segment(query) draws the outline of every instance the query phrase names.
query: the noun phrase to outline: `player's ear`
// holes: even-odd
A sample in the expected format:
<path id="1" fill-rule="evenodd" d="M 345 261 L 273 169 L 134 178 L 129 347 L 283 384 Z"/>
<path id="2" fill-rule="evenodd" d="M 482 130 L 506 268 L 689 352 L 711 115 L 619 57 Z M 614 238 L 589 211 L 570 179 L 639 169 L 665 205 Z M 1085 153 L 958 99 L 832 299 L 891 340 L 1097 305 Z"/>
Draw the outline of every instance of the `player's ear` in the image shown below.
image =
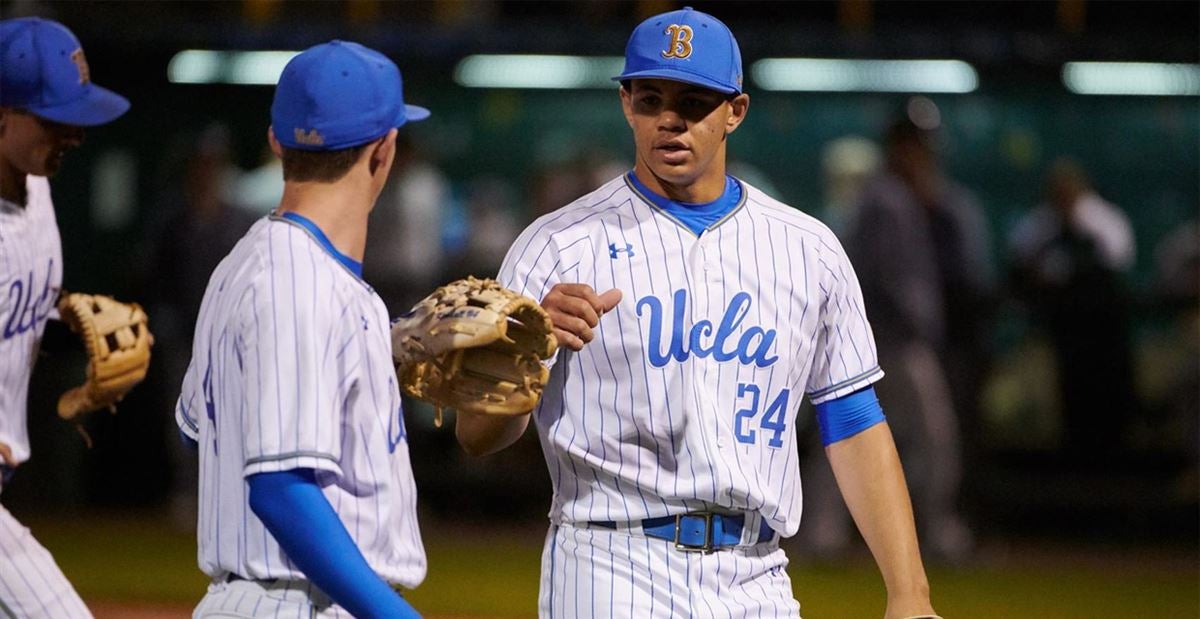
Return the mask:
<path id="1" fill-rule="evenodd" d="M 732 133 L 738 128 L 745 118 L 748 110 L 750 97 L 747 93 L 742 93 L 729 100 L 731 111 L 729 116 L 726 121 L 726 135 Z"/>
<path id="2" fill-rule="evenodd" d="M 623 82 L 618 92 L 622 103 L 622 109 L 628 124 L 632 129 L 633 125 L 633 115 L 631 93 L 625 86 Z"/>
<path id="3" fill-rule="evenodd" d="M 273 127 L 268 126 L 268 142 L 273 153 L 277 158 L 282 159 L 282 146 L 278 141 L 273 131 Z"/>
<path id="4" fill-rule="evenodd" d="M 393 128 L 384 136 L 378 140 L 368 149 L 369 165 L 370 175 L 374 176 L 381 170 L 385 178 L 387 176 L 394 161 L 396 149 L 396 142 L 398 134 L 398 130 Z"/>

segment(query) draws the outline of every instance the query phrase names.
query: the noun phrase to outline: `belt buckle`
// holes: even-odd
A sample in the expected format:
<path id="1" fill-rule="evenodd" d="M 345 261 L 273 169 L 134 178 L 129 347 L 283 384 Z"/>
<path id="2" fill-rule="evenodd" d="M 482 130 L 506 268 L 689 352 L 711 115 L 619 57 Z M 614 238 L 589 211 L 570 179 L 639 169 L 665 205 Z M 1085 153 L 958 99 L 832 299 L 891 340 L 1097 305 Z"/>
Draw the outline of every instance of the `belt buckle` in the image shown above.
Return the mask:
<path id="1" fill-rule="evenodd" d="M 674 547 L 681 552 L 692 552 L 707 553 L 713 551 L 713 546 L 712 523 L 714 513 L 710 511 L 696 513 L 676 514 L 674 542 Z M 704 520 L 704 543 L 701 545 L 697 545 L 681 542 L 681 530 L 682 522 L 684 517 L 702 517 Z"/>

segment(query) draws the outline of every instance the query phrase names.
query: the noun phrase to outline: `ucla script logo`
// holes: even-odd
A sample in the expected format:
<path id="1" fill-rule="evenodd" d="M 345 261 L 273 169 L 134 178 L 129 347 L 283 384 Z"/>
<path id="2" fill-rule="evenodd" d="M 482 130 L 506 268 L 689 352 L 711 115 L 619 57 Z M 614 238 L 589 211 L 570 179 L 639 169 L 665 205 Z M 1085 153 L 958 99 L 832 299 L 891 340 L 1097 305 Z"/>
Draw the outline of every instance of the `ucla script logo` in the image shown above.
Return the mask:
<path id="1" fill-rule="evenodd" d="M 775 329 L 764 330 L 761 326 L 752 326 L 744 330 L 735 342 L 733 335 L 741 327 L 753 301 L 749 293 L 739 292 L 733 297 L 715 331 L 711 320 L 698 320 L 685 335 L 688 295 L 685 288 L 674 292 L 670 344 L 664 351 L 663 344 L 664 309 L 662 301 L 654 296 L 645 296 L 637 302 L 636 310 L 639 317 L 649 313 L 650 325 L 647 351 L 652 365 L 662 367 L 672 360 L 683 362 L 693 354 L 701 358 L 712 356 L 718 363 L 736 359 L 743 364 L 753 364 L 763 369 L 778 361 L 778 355 L 771 356 L 770 351 L 777 334 Z"/>
<path id="2" fill-rule="evenodd" d="M 8 305 L 10 312 L 4 323 L 2 339 L 6 340 L 35 329 L 46 320 L 55 304 L 58 290 L 50 287 L 50 281 L 53 269 L 53 258 L 47 264 L 42 288 L 39 294 L 35 289 L 35 279 L 33 270 L 29 271 L 26 277 L 13 279 L 8 290 Z"/>

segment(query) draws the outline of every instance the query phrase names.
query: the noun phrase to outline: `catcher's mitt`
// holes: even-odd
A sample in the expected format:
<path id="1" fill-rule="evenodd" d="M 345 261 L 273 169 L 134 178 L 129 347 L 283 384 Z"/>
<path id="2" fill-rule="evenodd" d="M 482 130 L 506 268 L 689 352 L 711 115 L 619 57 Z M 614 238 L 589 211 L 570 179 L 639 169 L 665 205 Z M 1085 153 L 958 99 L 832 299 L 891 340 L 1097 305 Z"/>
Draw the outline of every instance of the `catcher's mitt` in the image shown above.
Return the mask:
<path id="1" fill-rule="evenodd" d="M 550 372 L 541 362 L 552 356 L 557 346 L 549 317 L 536 301 L 505 288 L 494 280 L 469 277 L 441 287 L 393 322 L 391 330 L 394 360 L 401 389 L 408 395 L 433 403 L 437 411 L 436 424 L 440 426 L 442 408 L 493 415 L 517 415 L 530 412 L 537 404 Z"/>
<path id="2" fill-rule="evenodd" d="M 58 415 L 65 420 L 73 420 L 81 414 L 107 407 L 114 413 L 116 403 L 144 378 L 148 369 L 153 338 L 147 326 L 147 316 L 140 305 L 121 303 L 107 296 L 65 292 L 59 300 L 57 307 L 63 321 L 82 338 L 89 360 L 86 379 L 83 384 L 64 393 L 58 401 Z"/>

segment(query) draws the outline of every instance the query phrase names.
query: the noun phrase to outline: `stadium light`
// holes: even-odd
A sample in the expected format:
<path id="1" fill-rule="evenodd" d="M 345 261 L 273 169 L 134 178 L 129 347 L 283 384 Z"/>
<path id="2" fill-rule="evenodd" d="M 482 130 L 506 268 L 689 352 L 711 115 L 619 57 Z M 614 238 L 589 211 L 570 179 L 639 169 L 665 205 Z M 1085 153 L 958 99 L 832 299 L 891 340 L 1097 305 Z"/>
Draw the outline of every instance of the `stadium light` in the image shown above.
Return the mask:
<path id="1" fill-rule="evenodd" d="M 1067 62 L 1062 69 L 1062 80 L 1067 89 L 1076 94 L 1089 95 L 1121 95 L 1200 96 L 1200 65 L 1194 64 L 1143 63 L 1135 62 Z"/>
<path id="2" fill-rule="evenodd" d="M 617 56 L 597 56 L 593 57 L 554 55 L 471 55 L 459 62 L 454 71 L 454 81 L 462 86 L 473 88 L 547 89 L 581 89 L 616 88 L 611 78 L 623 70 L 624 58 Z"/>
<path id="3" fill-rule="evenodd" d="M 751 65 L 751 77 L 761 89 L 775 91 L 856 92 L 950 93 L 970 93 L 978 87 L 978 74 L 969 63 L 959 60 L 860 60 L 804 58 L 765 58 Z"/>
<path id="4" fill-rule="evenodd" d="M 286 64 L 300 52 L 293 51 L 228 51 L 206 50 L 184 50 L 173 56 L 168 65 L 168 80 L 173 83 L 203 84 L 218 83 L 244 85 L 275 85 Z"/>

